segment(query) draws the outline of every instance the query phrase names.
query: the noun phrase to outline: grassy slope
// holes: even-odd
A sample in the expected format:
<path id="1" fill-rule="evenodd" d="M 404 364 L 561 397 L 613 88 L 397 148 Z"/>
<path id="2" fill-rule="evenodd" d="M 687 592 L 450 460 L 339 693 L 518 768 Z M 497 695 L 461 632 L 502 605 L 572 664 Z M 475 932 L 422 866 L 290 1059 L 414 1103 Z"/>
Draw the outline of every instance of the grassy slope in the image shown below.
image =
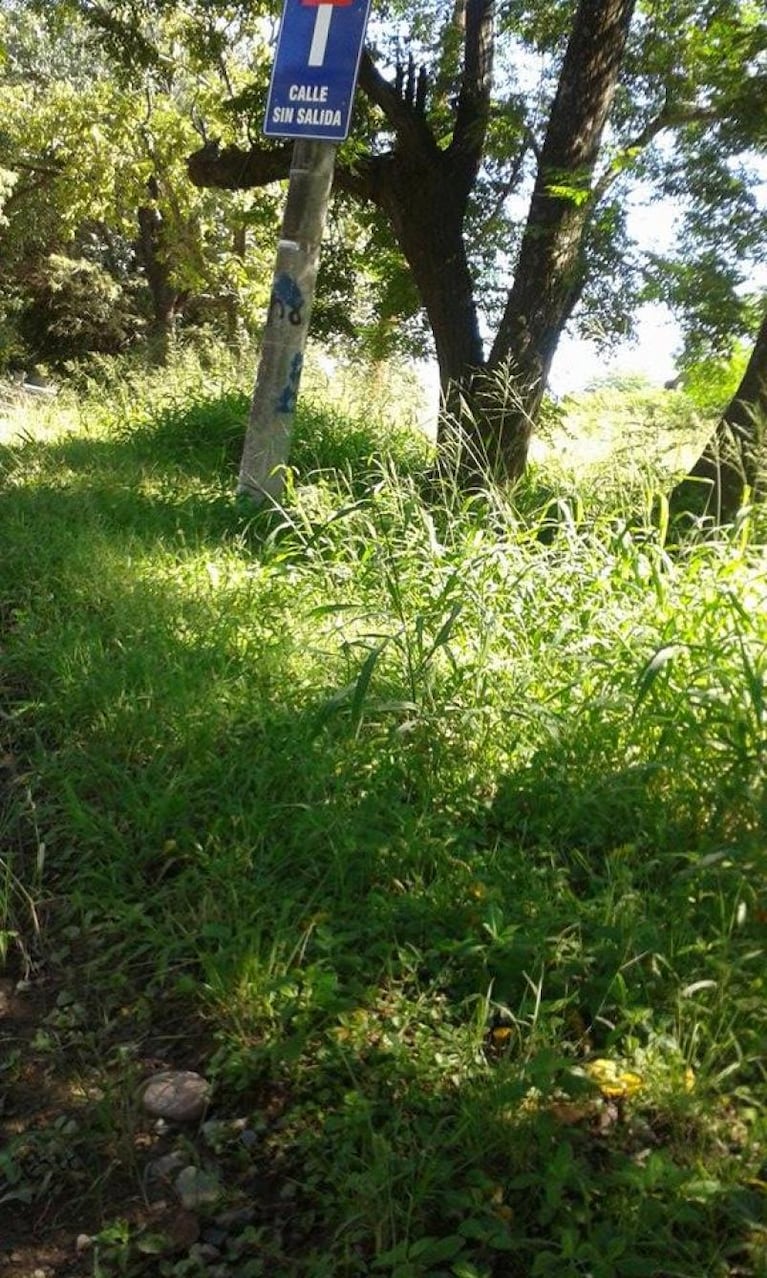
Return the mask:
<path id="1" fill-rule="evenodd" d="M 221 1111 L 271 1112 L 255 1154 L 228 1153 L 231 1196 L 275 1193 L 237 1274 L 537 1275 L 767 1274 L 764 1144 L 765 940 L 765 559 L 748 521 L 732 538 L 670 551 L 657 527 L 593 488 L 542 513 L 531 486 L 513 508 L 498 495 L 467 502 L 448 490 L 427 503 L 418 484 L 429 459 L 419 441 L 306 407 L 295 452 L 299 478 L 282 518 L 255 518 L 230 500 L 246 402 L 237 390 L 176 375 L 160 386 L 135 382 L 4 448 L 0 573 L 4 718 L 10 784 L 4 831 L 4 923 L 9 963 L 42 961 L 63 992 L 33 1050 L 107 1096 L 68 1145 L 68 1172 L 41 1134 L 6 1151 L 4 1168 L 23 1198 L 51 1193 L 40 1167 L 55 1162 L 58 1188 L 119 1174 L 140 1179 L 125 1101 L 141 1076 L 142 1042 L 167 1016 L 170 1036 L 204 1039 Z M 115 1242 L 126 1272 L 186 1273 L 178 1259 L 147 1262 Z"/>

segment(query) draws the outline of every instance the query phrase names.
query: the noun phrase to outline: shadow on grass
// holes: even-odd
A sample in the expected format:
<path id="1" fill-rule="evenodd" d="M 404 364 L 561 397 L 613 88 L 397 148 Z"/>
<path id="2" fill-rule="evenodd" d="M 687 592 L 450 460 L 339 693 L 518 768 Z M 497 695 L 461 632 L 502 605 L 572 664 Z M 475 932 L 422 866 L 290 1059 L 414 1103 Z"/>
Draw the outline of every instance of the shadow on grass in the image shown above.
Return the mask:
<path id="1" fill-rule="evenodd" d="M 611 1052 L 631 1029 L 642 1034 L 639 1009 L 657 1008 L 660 1026 L 673 1004 L 677 976 L 640 966 L 616 989 L 628 956 L 666 952 L 671 869 L 639 848 L 608 866 L 607 838 L 590 844 L 590 878 L 578 856 L 552 852 L 542 830 L 519 841 L 507 808 L 497 807 L 485 824 L 475 810 L 460 809 L 424 774 L 422 754 L 433 728 L 405 744 L 368 739 L 342 721 L 317 735 L 319 701 L 290 700 L 280 657 L 271 653 L 275 686 L 227 705 L 224 684 L 204 687 L 201 670 L 178 717 L 159 714 L 142 746 L 147 714 L 138 696 L 100 738 L 66 742 L 43 764 L 39 816 L 54 832 L 51 849 L 70 902 L 69 926 L 87 926 L 88 952 L 84 967 L 93 998 L 130 1003 L 138 987 L 157 1008 L 179 992 L 201 998 L 199 1014 L 218 1027 L 219 1049 L 212 1063 L 220 1109 L 265 1124 L 254 1152 L 223 1151 L 223 1174 L 256 1208 L 263 1248 L 277 1268 L 319 1275 L 329 1254 L 336 1273 L 364 1273 L 378 1253 L 376 1272 L 434 1253 L 433 1268 L 450 1252 L 492 1274 L 553 1272 L 576 1244 L 585 1264 L 609 1254 L 612 1274 L 707 1272 L 721 1246 L 745 1256 L 760 1196 L 746 1185 L 699 1179 L 707 1120 L 692 1097 L 611 1110 L 573 1090 L 572 1065 L 591 1052 Z M 616 796 L 612 817 L 637 811 L 641 801 L 635 778 L 604 777 L 595 789 Z M 513 1011 L 513 1031 L 498 1050 L 483 1012 L 489 995 Z M 583 801 L 583 777 L 557 799 L 563 809 Z M 175 671 L 187 648 L 164 640 L 165 662 Z M 545 792 L 531 783 L 526 796 L 534 808 Z"/>
<path id="2" fill-rule="evenodd" d="M 7 657 L 25 691 L 18 726 L 37 825 L 46 837 L 45 892 L 56 903 L 50 932 L 77 970 L 89 1009 L 111 1009 L 120 1047 L 143 1046 L 152 1031 L 131 1021 L 120 1039 L 119 1009 L 141 999 L 153 1022 L 177 999 L 189 1000 L 188 1038 L 203 1021 L 220 1043 L 212 1061 L 221 1110 L 246 1110 L 254 1123 L 283 1098 L 254 1152 L 223 1154 L 233 1191 L 254 1200 L 270 1271 L 313 1275 L 375 1272 L 439 1273 L 457 1257 L 482 1274 L 657 1273 L 710 1272 L 723 1247 L 745 1253 L 752 1226 L 752 1191 L 710 1178 L 699 1186 L 706 1123 L 694 1096 L 644 1106 L 563 1110 L 574 1063 L 676 1024 L 679 985 L 708 971 L 706 892 L 691 910 L 689 882 L 677 878 L 679 788 L 656 786 L 652 764 L 620 767 L 618 742 L 602 727 L 600 754 L 574 728 L 569 748 L 544 749 L 525 773 L 478 782 L 464 762 L 473 742 L 440 715 L 377 723 L 340 711 L 322 726 L 328 701 L 348 677 L 341 657 L 324 652 L 289 577 L 274 596 L 249 577 L 234 609 L 169 574 L 148 579 L 135 572 L 135 546 L 212 544 L 241 526 L 229 500 L 238 401 L 218 420 L 181 413 L 120 440 L 29 446 L 22 459 L 61 476 L 8 494 L 8 528 L 19 536 L 7 589 L 27 575 L 26 607 L 7 636 Z M 49 1030 L 93 1053 L 100 1044 L 60 1017 Z M 495 1040 L 487 1020 L 493 1006 L 509 1015 L 508 1035 Z M 734 879 L 721 888 L 729 907 L 738 891 Z M 105 569 L 93 573 L 95 538 Z"/>
<path id="3" fill-rule="evenodd" d="M 613 988 L 628 955 L 665 952 L 669 921 L 656 916 L 661 861 L 624 860 L 617 885 L 593 846 L 590 883 L 578 859 L 552 855 L 542 840 L 524 847 L 417 784 L 418 750 L 383 751 L 343 728 L 315 737 L 318 705 L 278 706 L 273 698 L 234 713 L 215 695 L 205 705 L 219 722 L 195 723 L 206 691 L 192 688 L 182 724 L 156 723 L 156 744 L 136 745 L 140 703 L 87 751 L 65 743 L 44 766 L 37 811 L 51 837 L 59 884 L 72 902 L 64 921 L 88 934 L 81 972 L 95 1006 L 131 1006 L 138 992 L 155 1013 L 179 994 L 202 1000 L 197 1015 L 217 1029 L 218 1114 L 246 1115 L 263 1133 L 253 1153 L 229 1149 L 213 1160 L 232 1192 L 255 1204 L 261 1247 L 277 1270 L 320 1274 L 329 1255 L 336 1273 L 365 1273 L 377 1254 L 393 1251 L 390 1269 L 414 1256 L 459 1256 L 493 1274 L 540 1273 L 543 1256 L 554 1269 L 575 1245 L 592 1265 L 608 1248 L 613 1274 L 707 1272 L 721 1246 L 746 1256 L 760 1196 L 746 1184 L 699 1183 L 706 1122 L 693 1098 L 612 1111 L 572 1091 L 571 1068 L 584 1051 L 610 1052 L 643 1007 L 669 1008 L 675 982 L 641 967 L 632 973 L 628 997 Z M 482 1010 L 489 992 L 514 1012 L 514 1035 L 496 1052 Z M 125 1043 L 135 1042 L 137 1025 L 123 1021 Z M 186 1035 L 194 1037 L 195 1013 L 190 1009 Z M 615 889 L 626 899 L 609 913 Z"/>
<path id="4" fill-rule="evenodd" d="M 192 545 L 215 544 L 234 538 L 247 541 L 255 551 L 279 521 L 279 512 L 258 511 L 245 499 L 236 497 L 237 473 L 247 419 L 248 401 L 245 395 L 231 394 L 164 411 L 155 418 L 97 437 L 71 436 L 50 442 L 25 439 L 0 449 L 0 476 L 6 476 L 6 509 L 23 521 L 36 520 L 38 508 L 48 518 L 87 530 L 89 519 L 104 530 L 130 532 L 149 544 L 158 540 Z M 368 427 L 307 405 L 297 413 L 291 461 L 299 483 L 322 476 L 332 483 L 334 474 L 341 477 L 343 498 L 363 496 L 381 477 L 381 463 L 393 459 L 402 474 L 422 475 L 429 444 L 409 431 L 387 437 L 381 425 Z"/>

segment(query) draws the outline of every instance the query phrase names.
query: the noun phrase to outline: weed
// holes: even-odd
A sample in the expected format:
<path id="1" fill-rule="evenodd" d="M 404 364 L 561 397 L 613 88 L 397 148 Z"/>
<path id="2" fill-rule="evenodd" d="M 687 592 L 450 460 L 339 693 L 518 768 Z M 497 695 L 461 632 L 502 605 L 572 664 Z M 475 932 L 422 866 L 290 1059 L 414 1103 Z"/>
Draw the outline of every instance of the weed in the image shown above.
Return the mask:
<path id="1" fill-rule="evenodd" d="M 511 496 L 491 487 L 468 498 L 446 477 L 422 484 L 430 453 L 422 440 L 311 406 L 299 415 L 294 474 L 284 509 L 257 519 L 230 497 L 245 402 L 229 371 L 201 386 L 188 362 L 163 385 L 83 398 L 76 429 L 33 431 L 4 450 L 2 601 L 14 619 L 3 640 L 9 711 L 26 787 L 11 789 L 13 819 L 31 802 L 45 866 L 4 857 L 6 920 L 47 903 L 41 944 L 50 957 L 76 944 L 82 990 L 43 1028 L 52 1060 L 75 1041 L 85 1060 L 101 1050 L 90 1024 L 142 999 L 148 1020 L 183 999 L 187 1026 L 204 1022 L 221 1103 L 269 1112 L 252 1169 L 233 1160 L 232 1177 L 270 1189 L 236 1272 L 324 1275 L 670 1275 L 763 1273 L 765 855 L 765 560 L 752 526 L 671 547 L 659 473 L 644 473 L 617 505 L 599 480 L 535 476 Z M 141 1272 L 143 1237 L 115 1211 L 105 1217 L 96 1261 L 111 1272 Z M 135 1158 L 116 1135 L 133 1120 L 116 1099 L 94 1148 L 123 1169 Z M 11 1192 L 41 1187 L 47 1172 L 40 1142 L 34 1180 L 13 1151 L 5 1157 Z M 168 1273 L 194 1272 L 190 1259 L 157 1261 Z"/>

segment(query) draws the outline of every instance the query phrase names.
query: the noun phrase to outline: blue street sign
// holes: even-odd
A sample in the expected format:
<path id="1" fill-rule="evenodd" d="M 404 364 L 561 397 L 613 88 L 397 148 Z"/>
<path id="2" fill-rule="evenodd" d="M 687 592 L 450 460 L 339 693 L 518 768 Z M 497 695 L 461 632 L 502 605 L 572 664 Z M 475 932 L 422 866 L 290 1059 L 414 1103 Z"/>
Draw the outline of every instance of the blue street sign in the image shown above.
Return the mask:
<path id="1" fill-rule="evenodd" d="M 285 0 L 265 116 L 264 132 L 267 136 L 340 141 L 348 137 L 352 106 L 371 0 Z"/>

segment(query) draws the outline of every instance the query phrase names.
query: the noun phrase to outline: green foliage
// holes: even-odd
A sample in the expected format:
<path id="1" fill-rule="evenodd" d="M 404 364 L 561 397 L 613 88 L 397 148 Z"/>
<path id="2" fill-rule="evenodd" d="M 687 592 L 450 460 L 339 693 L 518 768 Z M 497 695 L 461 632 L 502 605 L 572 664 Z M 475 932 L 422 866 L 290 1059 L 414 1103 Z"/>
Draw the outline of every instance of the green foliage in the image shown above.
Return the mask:
<path id="1" fill-rule="evenodd" d="M 224 1144 L 218 1156 L 232 1200 L 254 1206 L 257 1217 L 224 1258 L 239 1274 L 524 1275 L 757 1274 L 763 1273 L 765 956 L 765 529 L 757 512 L 727 537 L 673 544 L 648 471 L 607 502 L 602 474 L 567 485 L 539 469 L 513 501 L 493 488 L 471 498 L 432 477 L 427 446 L 368 413 L 350 421 L 328 403 L 302 409 L 290 496 L 281 514 L 256 516 L 230 499 L 247 402 L 229 365 L 199 367 L 189 358 L 150 382 L 121 369 L 80 403 L 19 420 L 2 448 L 3 733 L 24 780 L 12 786 L 3 926 L 11 956 L 34 946 L 77 975 L 84 1020 L 66 999 L 36 1050 L 49 1064 L 76 1059 L 89 1086 L 111 1079 L 98 1114 L 67 1141 L 54 1130 L 11 1140 L 2 1155 L 11 1186 L 62 1199 L 72 1220 L 72 1187 L 143 1172 L 129 1103 L 150 1031 L 153 1055 L 167 1032 L 177 1049 L 205 1032 L 219 1115 L 246 1113 L 260 1135 L 252 1150 Z M 193 1273 L 195 1260 L 158 1254 L 157 1229 L 134 1227 L 113 1209 L 96 1241 L 106 1272 Z M 33 936 L 30 906 L 45 899 L 42 936 Z M 632 388 L 628 417 L 645 402 Z"/>
<path id="2" fill-rule="evenodd" d="M 83 296 L 86 273 L 93 283 L 94 298 L 84 306 L 87 314 L 101 314 L 115 295 L 104 341 L 94 340 L 90 350 L 115 349 L 149 329 L 158 309 L 145 259 L 139 246 L 139 208 L 151 207 L 157 214 L 156 254 L 182 323 L 212 325 L 233 340 L 254 329 L 262 320 L 271 250 L 259 247 L 258 232 L 274 222 L 274 196 L 233 195 L 225 209 L 212 193 L 197 191 L 186 178 L 185 157 L 200 141 L 195 128 L 204 109 L 210 124 L 226 135 L 228 127 L 221 103 L 222 70 L 201 67 L 183 43 L 184 27 L 179 15 L 169 15 L 151 25 L 158 59 L 149 58 L 138 78 L 123 76 L 113 45 L 95 43 L 84 19 L 71 12 L 64 23 L 58 6 L 49 6 L 39 18 L 28 4 L 13 5 L 12 37 L 0 73 L 4 89 L 0 99 L 0 319 L 9 350 L 26 345 L 27 359 L 66 359 L 87 349 L 88 332 L 97 339 L 101 321 L 67 327 L 62 309 L 62 271 Z M 232 88 L 239 74 L 234 65 L 227 81 Z"/>
<path id="3" fill-rule="evenodd" d="M 707 403 L 687 393 L 686 378 L 683 390 L 671 391 L 653 386 L 642 375 L 610 376 L 591 385 L 586 390 L 545 409 L 550 418 L 532 445 L 532 459 L 543 462 L 549 474 L 556 469 L 560 484 L 579 491 L 586 474 L 598 479 L 598 490 L 591 499 L 605 512 L 615 508 L 627 483 L 645 492 L 649 503 L 658 486 L 658 473 L 683 472 L 694 462 L 718 418 L 710 395 Z"/>
<path id="4" fill-rule="evenodd" d="M 135 304 L 110 274 L 96 263 L 53 254 L 46 262 L 42 273 L 29 282 L 30 299 L 22 309 L 18 322 L 19 333 L 28 348 L 44 360 L 54 365 L 96 353 L 115 354 L 130 344 L 141 327 Z"/>
<path id="5" fill-rule="evenodd" d="M 245 225 L 270 231 L 265 240 L 273 243 L 277 200 L 195 193 L 183 175 L 183 158 L 207 137 L 244 145 L 258 138 L 271 56 L 266 34 L 275 6 L 123 0 L 114 5 L 8 0 L 4 31 L 6 96 L 0 111 L 0 163 L 14 173 L 13 159 L 22 164 L 13 223 L 2 247 L 18 281 L 32 238 L 37 256 L 67 250 L 83 215 L 83 198 L 114 235 L 129 243 L 148 178 L 157 177 L 171 279 L 181 293 L 194 293 L 187 316 L 250 331 L 262 316 L 264 260 L 232 251 L 232 236 Z M 633 313 L 641 296 L 663 299 L 675 308 L 690 335 L 691 358 L 721 350 L 749 329 L 743 291 L 763 257 L 765 214 L 758 163 L 765 133 L 764 55 L 767 39 L 763 17 L 751 0 L 717 6 L 705 0 L 679 0 L 671 5 L 641 4 L 636 14 L 601 162 L 584 183 L 565 173 L 550 189 L 588 214 L 581 264 L 584 275 L 576 324 L 608 345 L 631 332 Z M 485 325 L 496 323 L 508 294 L 508 275 L 522 238 L 533 179 L 573 17 L 573 4 L 513 1 L 500 7 L 488 135 L 464 230 Z M 414 286 L 381 212 L 354 211 L 339 197 L 314 320 L 316 333 L 353 339 L 374 358 L 405 348 L 421 352 L 427 339 Z M 425 0 L 414 7 L 391 2 L 378 11 L 370 35 L 382 67 L 422 67 L 429 87 L 424 112 L 437 150 L 448 150 L 462 88 L 462 24 L 456 7 Z M 639 253 L 628 232 L 626 209 L 638 183 L 649 205 L 663 195 L 678 202 L 680 233 L 668 252 Z M 361 93 L 355 108 L 355 134 L 341 149 L 341 160 L 351 168 L 390 145 L 379 110 Z M 90 179 L 85 193 L 79 178 L 84 170 Z"/>
<path id="6" fill-rule="evenodd" d="M 721 415 L 737 391 L 749 360 L 751 352 L 745 343 L 740 343 L 729 358 L 709 358 L 684 365 L 684 393 L 705 414 L 712 417 Z"/>

